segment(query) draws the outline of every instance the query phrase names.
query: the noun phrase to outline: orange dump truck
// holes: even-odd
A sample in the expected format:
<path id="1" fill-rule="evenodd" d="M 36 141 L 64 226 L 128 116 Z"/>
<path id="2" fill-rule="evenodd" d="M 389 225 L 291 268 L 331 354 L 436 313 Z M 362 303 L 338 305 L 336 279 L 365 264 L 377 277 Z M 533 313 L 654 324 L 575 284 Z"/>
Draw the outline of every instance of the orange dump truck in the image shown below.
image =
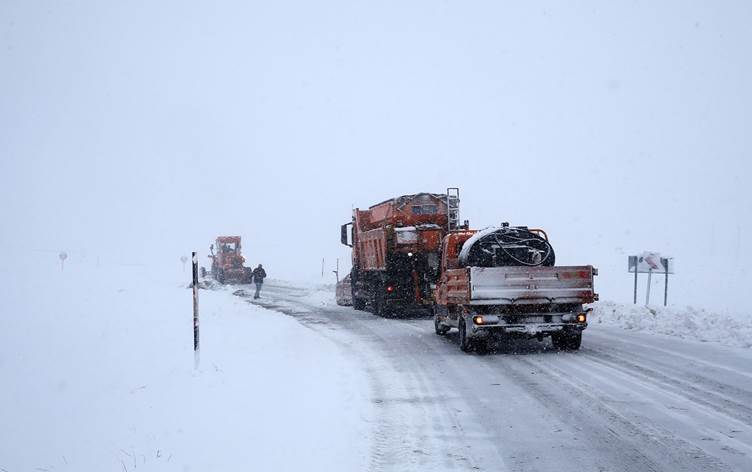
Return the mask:
<path id="1" fill-rule="evenodd" d="M 341 243 L 352 247 L 352 267 L 350 278 L 353 307 L 362 310 L 367 308 L 380 316 L 429 308 L 433 303 L 432 289 L 439 277 L 440 245 L 446 233 L 458 227 L 459 207 L 459 189 L 449 188 L 446 194 L 422 193 L 397 197 L 372 206 L 366 210 L 354 209 L 351 222 L 341 225 Z"/>

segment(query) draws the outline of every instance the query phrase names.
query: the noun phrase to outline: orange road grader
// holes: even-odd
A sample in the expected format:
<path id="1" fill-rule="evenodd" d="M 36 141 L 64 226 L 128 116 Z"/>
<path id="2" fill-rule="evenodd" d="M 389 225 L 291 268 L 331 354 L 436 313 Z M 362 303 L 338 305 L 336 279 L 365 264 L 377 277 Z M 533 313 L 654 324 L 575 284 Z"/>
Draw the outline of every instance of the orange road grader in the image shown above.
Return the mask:
<path id="1" fill-rule="evenodd" d="M 230 283 L 239 283 L 243 284 L 251 282 L 252 269 L 244 266 L 245 259 L 241 253 L 241 236 L 218 236 L 214 245 L 210 246 L 211 271 L 212 277 L 221 284 Z"/>

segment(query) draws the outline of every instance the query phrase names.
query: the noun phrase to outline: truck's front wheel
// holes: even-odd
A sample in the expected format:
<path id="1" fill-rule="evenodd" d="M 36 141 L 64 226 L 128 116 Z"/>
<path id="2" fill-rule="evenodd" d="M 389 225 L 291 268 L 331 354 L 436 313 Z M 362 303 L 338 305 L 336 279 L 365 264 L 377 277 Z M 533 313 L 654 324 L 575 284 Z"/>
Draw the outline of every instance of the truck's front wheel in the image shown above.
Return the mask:
<path id="1" fill-rule="evenodd" d="M 460 349 L 464 352 L 470 352 L 472 349 L 472 344 L 470 340 L 467 335 L 466 326 L 464 320 L 461 319 L 458 326 L 459 334 L 459 341 Z"/>

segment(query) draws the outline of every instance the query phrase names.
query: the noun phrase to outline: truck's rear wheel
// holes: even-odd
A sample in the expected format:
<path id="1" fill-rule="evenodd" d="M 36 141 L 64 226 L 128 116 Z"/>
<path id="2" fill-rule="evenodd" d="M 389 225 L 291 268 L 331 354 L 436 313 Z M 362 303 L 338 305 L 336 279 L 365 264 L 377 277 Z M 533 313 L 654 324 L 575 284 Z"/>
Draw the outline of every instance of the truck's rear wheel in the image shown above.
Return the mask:
<path id="1" fill-rule="evenodd" d="M 225 277 L 224 270 L 222 269 L 217 269 L 217 274 L 216 279 L 220 284 L 224 284 L 225 282 Z"/>
<path id="2" fill-rule="evenodd" d="M 370 301 L 372 313 L 376 315 L 384 317 L 388 317 L 391 313 L 388 306 L 387 307 L 383 286 L 379 283 L 374 283 L 371 288 L 371 294 Z"/>
<path id="3" fill-rule="evenodd" d="M 450 328 L 440 323 L 438 315 L 435 309 L 434 310 L 434 321 L 435 333 L 438 335 L 446 335 Z"/>
<path id="4" fill-rule="evenodd" d="M 579 350 L 581 346 L 582 340 L 582 332 L 575 334 L 568 337 L 568 342 L 567 349 L 572 350 Z"/>
<path id="5" fill-rule="evenodd" d="M 553 346 L 558 349 L 563 350 L 576 350 L 580 349 L 582 340 L 582 333 L 571 334 L 555 333 L 551 337 Z"/>
<path id="6" fill-rule="evenodd" d="M 466 327 L 464 320 L 460 320 L 459 327 L 458 326 L 459 332 L 459 343 L 460 349 L 464 352 L 470 352 L 472 349 L 472 344 L 470 340 L 467 336 Z"/>
<path id="7" fill-rule="evenodd" d="M 382 316 L 382 306 L 381 301 L 379 297 L 376 293 L 372 293 L 370 305 L 371 305 L 371 310 L 373 314 L 378 316 Z"/>
<path id="8" fill-rule="evenodd" d="M 366 301 L 363 299 L 355 297 L 353 297 L 353 307 L 355 310 L 359 310 L 361 311 L 365 309 L 366 305 Z"/>

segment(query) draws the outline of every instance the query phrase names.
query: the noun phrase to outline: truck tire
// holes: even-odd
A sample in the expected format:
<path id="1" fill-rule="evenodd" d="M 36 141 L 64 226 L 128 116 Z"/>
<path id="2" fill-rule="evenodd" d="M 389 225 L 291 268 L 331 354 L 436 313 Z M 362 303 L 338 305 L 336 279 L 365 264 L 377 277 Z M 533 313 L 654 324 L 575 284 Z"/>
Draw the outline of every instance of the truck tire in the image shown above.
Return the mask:
<path id="1" fill-rule="evenodd" d="M 472 349 L 472 344 L 470 340 L 467 336 L 466 329 L 465 321 L 461 319 L 458 326 L 459 332 L 459 345 L 460 349 L 464 352 L 470 352 Z"/>
<path id="2" fill-rule="evenodd" d="M 382 316 L 382 317 L 386 315 L 385 308 L 385 300 L 383 294 L 382 288 L 380 283 L 375 282 L 370 285 L 369 289 L 370 295 L 370 304 L 372 313 L 377 316 Z"/>
<path id="3" fill-rule="evenodd" d="M 353 307 L 356 310 L 362 311 L 365 310 L 366 306 L 366 301 L 360 298 L 353 297 L 352 301 Z"/>
<path id="4" fill-rule="evenodd" d="M 373 289 L 373 287 L 371 287 L 371 291 L 370 289 L 368 304 L 369 310 L 372 314 L 376 315 L 380 315 L 380 308 L 378 305 L 377 298 Z"/>
<path id="5" fill-rule="evenodd" d="M 378 316 L 385 317 L 390 317 L 391 312 L 386 305 L 383 295 L 376 293 L 372 300 L 372 305 L 373 313 Z"/>
<path id="6" fill-rule="evenodd" d="M 224 284 L 225 283 L 225 279 L 224 270 L 222 269 L 217 269 L 217 274 L 216 278 L 217 280 L 220 284 Z"/>
<path id="7" fill-rule="evenodd" d="M 581 346 L 582 340 L 582 333 L 580 332 L 567 337 L 567 350 L 579 350 Z"/>
<path id="8" fill-rule="evenodd" d="M 433 315 L 434 321 L 434 323 L 435 333 L 442 336 L 447 334 L 450 329 L 450 327 L 445 326 L 440 323 L 439 320 L 438 313 L 437 315 L 435 308 L 434 311 Z"/>
<path id="9" fill-rule="evenodd" d="M 582 340 L 582 333 L 570 334 L 556 334 L 556 333 L 551 336 L 553 346 L 557 349 L 562 350 L 576 350 L 580 349 L 581 344 Z"/>

